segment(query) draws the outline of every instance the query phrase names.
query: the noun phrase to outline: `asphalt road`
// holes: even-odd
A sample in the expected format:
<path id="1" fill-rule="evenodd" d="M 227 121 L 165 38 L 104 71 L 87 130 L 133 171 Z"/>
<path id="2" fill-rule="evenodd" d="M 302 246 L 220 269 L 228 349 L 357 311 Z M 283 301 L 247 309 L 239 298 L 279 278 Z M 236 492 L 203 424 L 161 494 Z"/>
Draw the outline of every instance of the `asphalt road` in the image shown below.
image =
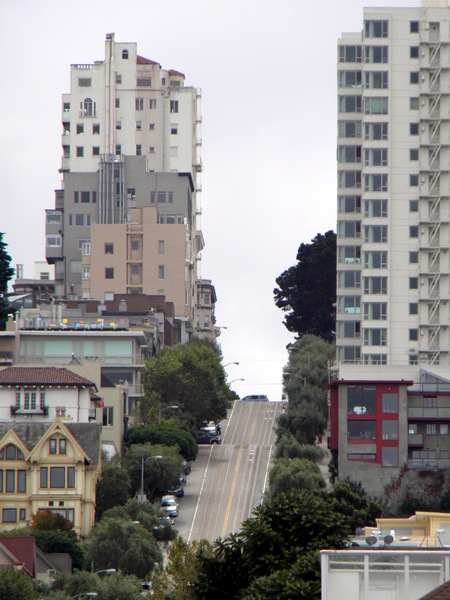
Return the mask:
<path id="1" fill-rule="evenodd" d="M 234 405 L 227 418 L 222 424 L 222 445 L 200 445 L 197 459 L 193 464 L 184 489 L 185 493 L 184 497 L 179 499 L 179 516 L 175 521 L 175 526 L 182 537 L 189 541 L 203 539 L 214 541 L 239 530 L 241 522 L 251 515 L 253 508 L 260 503 L 266 486 L 275 440 L 274 426 L 276 417 L 281 412 L 281 403 L 271 402 L 244 402 L 238 401 Z"/>

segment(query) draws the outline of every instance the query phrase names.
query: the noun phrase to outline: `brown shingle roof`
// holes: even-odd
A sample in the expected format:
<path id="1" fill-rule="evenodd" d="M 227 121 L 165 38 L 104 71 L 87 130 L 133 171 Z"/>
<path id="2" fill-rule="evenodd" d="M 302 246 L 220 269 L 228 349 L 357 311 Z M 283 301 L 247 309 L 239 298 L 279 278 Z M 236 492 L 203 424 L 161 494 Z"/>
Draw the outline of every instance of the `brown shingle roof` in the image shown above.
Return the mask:
<path id="1" fill-rule="evenodd" d="M 12 554 L 19 564 L 23 564 L 30 577 L 34 578 L 35 548 L 35 538 L 32 536 L 14 536 L 8 537 L 3 535 L 0 539 L 0 544 L 2 545 Z"/>
<path id="2" fill-rule="evenodd" d="M 420 598 L 420 600 L 448 600 L 450 597 L 450 581 L 446 582 Z"/>
<path id="3" fill-rule="evenodd" d="M 154 65 L 158 65 L 160 64 L 154 61 L 138 55 L 137 58 L 137 64 L 145 64 Z"/>
<path id="4" fill-rule="evenodd" d="M 94 382 L 74 373 L 66 368 L 46 367 L 8 367 L 0 371 L 0 384 L 27 385 L 67 385 L 86 386 L 88 387 L 95 386 Z"/>

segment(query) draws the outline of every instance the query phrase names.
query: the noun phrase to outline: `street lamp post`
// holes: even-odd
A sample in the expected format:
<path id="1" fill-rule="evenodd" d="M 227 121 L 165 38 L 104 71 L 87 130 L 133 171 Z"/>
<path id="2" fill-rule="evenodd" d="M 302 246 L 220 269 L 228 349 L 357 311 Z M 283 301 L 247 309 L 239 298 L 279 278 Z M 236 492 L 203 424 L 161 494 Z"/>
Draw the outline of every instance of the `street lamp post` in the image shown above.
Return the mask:
<path id="1" fill-rule="evenodd" d="M 234 362 L 230 362 L 224 365 L 223 364 L 223 368 L 225 368 L 230 365 L 239 365 L 240 363 L 236 361 L 232 361 Z"/>
<path id="2" fill-rule="evenodd" d="M 116 569 L 114 568 L 110 568 L 108 569 L 103 569 L 95 572 L 94 575 L 107 574 L 112 574 L 116 573 Z"/>
<path id="3" fill-rule="evenodd" d="M 160 405 L 158 415 L 158 424 L 161 424 L 161 419 L 162 413 L 168 410 L 178 410 L 179 407 L 176 405 L 170 405 L 172 406 L 162 407 Z"/>
<path id="4" fill-rule="evenodd" d="M 301 380 L 303 383 L 303 385 L 306 385 L 307 379 L 307 377 L 303 377 L 294 373 L 289 372 L 285 372 L 284 375 L 290 376 Z"/>
<path id="5" fill-rule="evenodd" d="M 98 596 L 97 592 L 84 592 L 71 597 L 71 600 L 73 600 L 77 598 L 89 598 L 96 597 Z"/>
<path id="6" fill-rule="evenodd" d="M 245 379 L 243 378 L 239 378 L 235 379 L 228 383 L 228 387 L 229 386 L 233 383 L 237 381 L 245 381 Z"/>

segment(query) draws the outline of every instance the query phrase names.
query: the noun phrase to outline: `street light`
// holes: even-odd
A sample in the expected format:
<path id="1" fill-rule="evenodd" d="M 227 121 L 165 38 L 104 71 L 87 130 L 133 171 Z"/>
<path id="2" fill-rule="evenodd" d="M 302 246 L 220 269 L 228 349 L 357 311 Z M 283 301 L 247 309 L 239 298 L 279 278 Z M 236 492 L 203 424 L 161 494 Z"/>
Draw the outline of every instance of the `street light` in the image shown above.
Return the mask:
<path id="1" fill-rule="evenodd" d="M 73 600 L 77 598 L 82 598 L 80 597 L 89 598 L 96 597 L 98 596 L 97 592 L 83 592 L 85 593 L 81 593 L 70 598 Z"/>
<path id="2" fill-rule="evenodd" d="M 139 496 L 138 501 L 142 503 L 146 501 L 146 496 L 144 500 L 144 463 L 152 459 L 160 460 L 164 457 L 158 455 L 156 456 L 151 456 L 146 458 L 142 457 L 141 464 L 141 491 Z"/>
<path id="3" fill-rule="evenodd" d="M 228 387 L 229 386 L 233 383 L 237 381 L 245 381 L 245 379 L 243 378 L 239 378 L 235 379 L 228 383 Z"/>
<path id="4" fill-rule="evenodd" d="M 178 410 L 179 407 L 176 405 L 170 405 L 172 406 L 162 407 L 160 405 L 159 409 L 158 418 L 158 424 L 161 424 L 161 417 L 162 413 L 168 410 Z"/>
<path id="5" fill-rule="evenodd" d="M 94 575 L 107 574 L 112 574 L 116 573 L 116 569 L 114 568 L 110 568 L 108 569 L 103 569 L 95 572 Z"/>
<path id="6" fill-rule="evenodd" d="M 306 385 L 307 379 L 307 377 L 303 377 L 294 373 L 289 372 L 285 372 L 284 375 L 291 376 L 301 380 L 302 382 L 303 380 L 303 385 Z"/>
<path id="7" fill-rule="evenodd" d="M 230 362 L 224 365 L 223 368 L 225 368 L 230 365 L 238 365 L 241 363 L 234 361 L 232 362 Z"/>

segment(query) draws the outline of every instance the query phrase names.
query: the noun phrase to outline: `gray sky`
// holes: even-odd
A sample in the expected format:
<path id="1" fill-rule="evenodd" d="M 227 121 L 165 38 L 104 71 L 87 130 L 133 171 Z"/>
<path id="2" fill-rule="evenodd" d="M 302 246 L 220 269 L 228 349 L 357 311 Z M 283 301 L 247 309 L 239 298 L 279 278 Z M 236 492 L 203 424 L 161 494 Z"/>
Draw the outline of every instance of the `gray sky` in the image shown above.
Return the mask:
<path id="1" fill-rule="evenodd" d="M 272 301 L 276 277 L 294 264 L 299 244 L 309 243 L 316 234 L 336 229 L 336 45 L 341 32 L 361 31 L 363 6 L 419 6 L 418 0 L 377 1 L 343 0 L 131 0 L 25 0 L 2 3 L 0 17 L 1 93 L 0 176 L 2 184 L 0 231 L 4 232 L 13 266 L 24 263 L 25 277 L 33 277 L 35 260 L 45 260 L 44 209 L 54 207 L 54 189 L 60 188 L 61 142 L 61 94 L 69 92 L 69 64 L 103 60 L 105 34 L 114 31 L 117 42 L 136 42 L 139 54 L 186 74 L 186 83 L 203 89 L 203 208 L 202 227 L 205 240 L 201 275 L 214 281 L 218 298 L 216 310 L 217 325 L 227 327 L 219 338 L 226 363 L 237 360 L 241 364 L 228 366 L 229 379 L 246 378 L 232 385 L 239 395 L 266 393 L 273 401 L 281 398 L 281 371 L 287 359 L 286 344 L 295 340 L 282 324 L 283 314 Z"/>

